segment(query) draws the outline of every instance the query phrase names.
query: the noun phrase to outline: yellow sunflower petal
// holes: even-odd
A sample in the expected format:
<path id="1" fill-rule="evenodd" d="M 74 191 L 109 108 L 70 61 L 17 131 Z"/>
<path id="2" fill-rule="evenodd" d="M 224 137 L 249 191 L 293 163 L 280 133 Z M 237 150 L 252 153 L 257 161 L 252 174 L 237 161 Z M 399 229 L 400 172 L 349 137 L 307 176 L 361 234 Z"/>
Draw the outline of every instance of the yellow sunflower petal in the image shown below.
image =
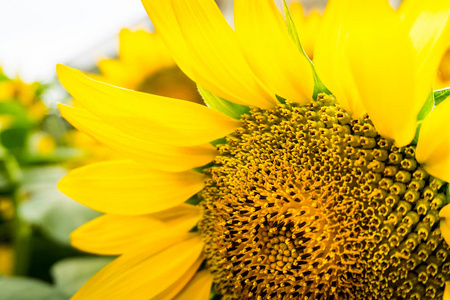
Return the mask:
<path id="1" fill-rule="evenodd" d="M 327 6 L 324 13 L 322 25 L 318 34 L 314 54 L 314 62 L 316 71 L 319 77 L 327 88 L 334 94 L 344 109 L 351 113 L 356 117 L 361 116 L 366 112 L 362 102 L 350 69 L 348 58 L 345 54 L 344 48 L 347 40 L 351 25 L 351 19 L 348 13 L 351 0 L 343 0 L 341 1 L 332 1 Z"/>
<path id="2" fill-rule="evenodd" d="M 197 207 L 188 204 L 170 208 L 171 214 L 168 219 L 163 213 L 137 216 L 128 216 L 107 214 L 97 218 L 85 224 L 76 230 L 71 235 L 71 245 L 79 249 L 88 252 L 106 255 L 116 255 L 126 253 L 137 249 L 154 248 L 162 240 L 184 235 L 198 222 L 199 216 L 199 211 Z"/>
<path id="3" fill-rule="evenodd" d="M 203 145 L 188 147 L 180 147 L 163 145 L 155 142 L 136 138 L 126 134 L 107 124 L 86 110 L 81 107 L 74 108 L 64 105 L 58 105 L 62 116 L 78 129 L 88 134 L 103 144 L 109 147 L 128 158 L 141 162 L 152 168 L 172 172 L 177 172 L 186 170 L 206 164 L 214 159 L 216 153 L 214 147 L 207 144 Z"/>
<path id="4" fill-rule="evenodd" d="M 450 132 L 448 129 L 448 117 L 450 114 L 450 101 L 447 99 L 436 107 L 427 116 L 423 121 L 420 130 L 419 139 L 416 151 L 416 158 L 418 162 L 422 164 L 426 171 L 432 175 L 448 182 L 450 181 Z"/>
<path id="5" fill-rule="evenodd" d="M 191 299 L 200 300 L 208 300 L 210 296 L 212 283 L 213 279 L 211 274 L 209 270 L 202 270 L 195 275 L 189 283 L 174 299 L 177 300 L 193 300 Z"/>
<path id="6" fill-rule="evenodd" d="M 233 30 L 228 24 L 213 0 L 173 1 L 163 1 L 143 0 L 144 5 L 156 29 L 160 34 L 173 55 L 179 67 L 194 81 L 214 94 L 233 102 L 267 108 L 273 107 L 276 103 L 275 96 L 270 94 L 262 83 L 257 79 L 245 60 Z"/>
<path id="7" fill-rule="evenodd" d="M 422 97 L 426 97 L 430 91 L 432 83 L 435 79 L 439 64 L 444 54 L 450 45 L 450 1 L 441 1 L 437 2 L 433 1 L 409 0 L 404 0 L 401 4 L 398 10 L 400 16 L 408 26 L 409 30 L 409 35 L 417 52 L 416 83 L 417 81 L 416 92 Z"/>
<path id="8" fill-rule="evenodd" d="M 59 64 L 57 68 L 58 77 L 65 88 L 86 108 L 109 124 L 129 135 L 145 140 L 151 140 L 163 144 L 182 146 L 188 146 L 204 144 L 227 135 L 240 125 L 240 122 L 225 115 L 201 105 L 192 102 L 168 98 L 129 90 L 92 80 L 79 71 Z"/>
<path id="9" fill-rule="evenodd" d="M 354 111 L 355 104 L 366 109 L 379 133 L 383 136 L 393 139 L 399 147 L 409 144 L 413 138 L 415 133 L 417 115 L 427 98 L 417 96 L 414 89 L 415 53 L 406 27 L 386 1 L 370 1 L 371 13 L 367 14 L 367 3 L 355 0 L 333 1 L 324 17 L 323 31 L 319 39 L 315 56 L 320 76 L 324 75 L 324 82 L 344 105 L 345 108 L 359 116 L 362 111 Z M 331 39 L 326 32 L 331 32 Z M 330 51 L 335 53 L 328 57 Z"/>
<path id="10" fill-rule="evenodd" d="M 193 268 L 198 268 L 202 260 L 200 256 L 203 248 L 203 244 L 199 236 L 195 236 L 191 238 L 170 247 L 153 255 L 148 252 L 140 250 L 142 252 L 131 252 L 123 255 L 104 268 L 87 282 L 74 296 L 73 300 L 83 299 L 84 300 L 99 299 L 120 300 L 124 299 L 143 300 L 151 299 L 164 291 L 187 273 Z"/>
<path id="11" fill-rule="evenodd" d="M 143 165 L 130 161 L 108 161 L 93 164 L 70 171 L 58 184 L 59 189 L 69 197 L 83 204 L 96 210 L 107 213 L 132 215 L 158 212 L 181 204 L 204 187 L 203 175 L 194 171 L 187 171 L 175 173 L 151 169 Z"/>
<path id="12" fill-rule="evenodd" d="M 447 244 L 450 244 L 450 204 L 448 204 L 442 208 L 439 213 L 439 217 L 441 218 L 440 223 L 440 224 L 441 233 Z"/>
<path id="13" fill-rule="evenodd" d="M 164 291 L 159 294 L 151 300 L 173 300 L 176 295 L 180 293 L 181 289 L 182 291 L 186 285 L 190 283 L 191 280 L 197 272 L 199 268 L 192 267 L 194 268 L 191 268 L 181 277 L 169 287 Z M 192 298 L 189 300 L 194 299 L 196 298 Z"/>
<path id="14" fill-rule="evenodd" d="M 212 281 L 213 279 L 211 274 L 209 270 L 202 270 L 195 275 L 189 283 L 174 299 L 177 300 L 208 300 L 211 292 Z"/>
<path id="15" fill-rule="evenodd" d="M 445 289 L 443 297 L 443 300 L 450 300 L 450 281 L 447 281 L 445 284 Z"/>
<path id="16" fill-rule="evenodd" d="M 415 136 L 417 116 L 427 98 L 427 95 L 417 96 L 414 86 L 415 81 L 414 74 L 414 50 L 405 28 L 389 5 L 383 1 L 375 1 L 378 5 L 371 6 L 371 14 L 362 14 L 368 7 L 360 1 L 353 5 L 355 18 L 355 25 L 352 30 L 352 35 L 349 39 L 347 52 L 357 88 L 366 109 L 379 134 L 395 140 L 396 146 L 404 146 L 410 143 Z"/>
<path id="17" fill-rule="evenodd" d="M 284 21 L 273 0 L 236 0 L 234 4 L 236 34 L 243 49 L 247 60 L 255 73 L 271 89 L 272 93 L 276 94 L 286 99 L 305 104 L 310 102 L 313 92 L 314 84 L 312 68 L 309 61 L 298 49 L 289 35 Z"/>

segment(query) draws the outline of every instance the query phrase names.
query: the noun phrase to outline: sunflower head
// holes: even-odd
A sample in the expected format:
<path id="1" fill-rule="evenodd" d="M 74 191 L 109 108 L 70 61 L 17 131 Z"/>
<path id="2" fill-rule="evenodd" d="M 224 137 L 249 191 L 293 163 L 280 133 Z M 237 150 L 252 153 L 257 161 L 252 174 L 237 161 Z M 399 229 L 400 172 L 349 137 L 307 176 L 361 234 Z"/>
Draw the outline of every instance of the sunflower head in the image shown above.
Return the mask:
<path id="1" fill-rule="evenodd" d="M 327 5 L 311 54 L 302 45 L 305 27 L 285 5 L 285 20 L 272 0 L 235 0 L 235 30 L 228 25 L 213 1 L 205 0 L 148 1 L 144 4 L 164 44 L 180 69 L 195 82 L 209 108 L 185 101 L 122 89 L 90 79 L 78 71 L 58 66 L 59 79 L 81 105 L 74 107 L 61 106 L 61 112 L 70 122 L 123 155 L 127 159 L 92 165 L 72 172 L 59 183 L 66 195 L 107 214 L 75 231 L 72 242 L 80 249 L 105 254 L 122 254 L 119 258 L 93 278 L 74 298 L 184 299 L 218 297 L 229 299 L 450 299 L 450 291 L 444 287 L 450 279 L 450 237 L 447 183 L 450 179 L 450 134 L 445 121 L 449 111 L 448 90 L 432 91 L 439 64 L 447 48 L 450 35 L 450 4 L 407 0 L 396 11 L 384 1 L 335 0 Z"/>

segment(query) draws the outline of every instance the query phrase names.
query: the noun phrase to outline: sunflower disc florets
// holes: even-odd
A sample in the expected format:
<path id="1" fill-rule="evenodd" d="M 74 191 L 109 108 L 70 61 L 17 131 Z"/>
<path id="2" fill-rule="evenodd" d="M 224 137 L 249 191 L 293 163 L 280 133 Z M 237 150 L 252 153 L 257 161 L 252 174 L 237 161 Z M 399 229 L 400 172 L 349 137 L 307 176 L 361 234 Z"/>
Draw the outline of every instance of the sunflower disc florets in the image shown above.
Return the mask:
<path id="1" fill-rule="evenodd" d="M 213 166 L 205 172 L 208 176 L 206 187 L 201 193 L 203 200 L 203 216 L 198 226 L 204 239 L 208 265 L 214 277 L 216 289 L 227 299 L 433 299 L 441 298 L 450 273 L 449 250 L 440 233 L 438 211 L 446 202 L 443 182 L 427 174 L 415 160 L 415 146 L 397 148 L 391 141 L 379 136 L 368 116 L 355 120 L 333 100 L 332 96 L 319 95 L 319 99 L 305 106 L 287 102 L 271 110 L 253 109 L 250 114 L 243 117 L 243 125 L 227 138 L 227 143 L 218 146 L 219 153 Z"/>

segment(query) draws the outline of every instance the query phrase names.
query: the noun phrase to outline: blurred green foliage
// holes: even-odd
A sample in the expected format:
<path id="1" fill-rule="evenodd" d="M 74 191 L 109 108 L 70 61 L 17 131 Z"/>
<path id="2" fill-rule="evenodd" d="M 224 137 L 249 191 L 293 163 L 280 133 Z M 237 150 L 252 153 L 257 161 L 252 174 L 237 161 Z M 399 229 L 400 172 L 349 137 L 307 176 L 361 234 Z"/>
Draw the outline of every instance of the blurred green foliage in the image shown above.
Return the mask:
<path id="1" fill-rule="evenodd" d="M 64 164 L 81 155 L 82 151 L 71 146 L 64 137 L 67 130 L 66 124 L 59 115 L 49 112 L 42 99 L 48 87 L 38 83 L 27 84 L 18 79 L 9 78 L 0 70 L 0 300 L 53 300 L 67 299 L 93 275 L 111 260 L 110 258 L 90 256 L 70 247 L 69 234 L 78 227 L 100 214 L 68 198 L 58 191 L 57 183 L 67 172 Z"/>

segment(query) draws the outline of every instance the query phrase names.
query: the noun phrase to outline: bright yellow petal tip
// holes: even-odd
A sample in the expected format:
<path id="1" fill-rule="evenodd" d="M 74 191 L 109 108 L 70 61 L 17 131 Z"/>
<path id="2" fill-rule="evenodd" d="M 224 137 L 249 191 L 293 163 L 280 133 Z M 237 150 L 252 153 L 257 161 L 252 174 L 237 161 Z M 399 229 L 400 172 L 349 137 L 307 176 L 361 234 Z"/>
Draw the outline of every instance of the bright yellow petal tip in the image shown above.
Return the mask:
<path id="1" fill-rule="evenodd" d="M 204 186 L 203 174 L 191 170 L 177 173 L 167 172 L 151 169 L 143 165 L 130 161 L 108 161 L 90 165 L 70 171 L 59 183 L 58 187 L 64 194 L 77 201 L 96 210 L 107 213 L 130 215 L 145 214 L 159 212 L 179 205 L 201 190 Z"/>
<path id="2" fill-rule="evenodd" d="M 222 137 L 231 132 L 240 125 L 240 122 L 227 116 L 201 105 L 187 101 L 163 97 L 125 89 L 96 81 L 90 78 L 79 71 L 63 65 L 57 65 L 57 75 L 62 84 L 82 106 L 107 123 L 121 131 L 137 138 L 148 140 L 157 141 L 162 144 L 181 146 L 190 146 L 204 144 Z"/>

